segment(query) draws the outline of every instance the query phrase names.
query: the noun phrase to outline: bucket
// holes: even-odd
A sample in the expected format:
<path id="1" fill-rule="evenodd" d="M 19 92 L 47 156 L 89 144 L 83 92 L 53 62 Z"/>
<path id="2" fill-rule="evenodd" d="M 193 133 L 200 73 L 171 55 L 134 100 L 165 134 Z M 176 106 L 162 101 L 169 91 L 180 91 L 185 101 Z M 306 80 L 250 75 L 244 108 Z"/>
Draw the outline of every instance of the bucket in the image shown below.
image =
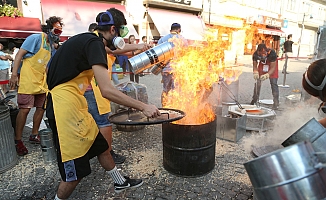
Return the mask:
<path id="1" fill-rule="evenodd" d="M 147 69 L 151 67 L 155 64 L 165 61 L 167 61 L 173 57 L 174 55 L 172 44 L 170 42 L 166 42 L 152 48 L 129 59 L 130 67 L 131 65 L 131 70 L 134 74 L 138 74 Z"/>
<path id="2" fill-rule="evenodd" d="M 44 129 L 40 130 L 39 134 L 40 138 L 40 142 L 42 150 L 43 159 L 45 163 L 51 163 L 55 161 L 56 161 L 56 150 L 54 146 L 53 139 L 52 130 L 48 128 L 46 129 Z"/>
<path id="3" fill-rule="evenodd" d="M 171 173 L 175 175 L 186 177 L 195 177 L 204 175 L 212 171 L 215 165 L 216 132 L 216 124 L 217 126 L 216 119 L 213 121 L 205 124 L 197 125 L 183 125 L 171 123 L 163 123 L 162 126 L 163 152 L 163 165 L 166 170 Z"/>
<path id="4" fill-rule="evenodd" d="M 229 105 L 233 105 L 237 103 L 233 100 L 236 99 L 236 100 L 238 99 L 239 87 L 239 80 L 236 80 L 227 85 L 228 84 L 224 84 L 227 86 L 228 91 L 227 91 L 223 89 L 222 92 L 222 104 Z M 232 94 L 229 94 L 230 93 Z"/>
<path id="5" fill-rule="evenodd" d="M 14 130 L 11 123 L 9 107 L 1 105 L 0 106 L 0 157 L 0 173 L 2 173 L 10 169 L 16 165 L 17 161 L 17 155 L 15 147 L 14 138 Z"/>
<path id="6" fill-rule="evenodd" d="M 275 200 L 286 199 L 290 200 L 294 199 L 298 200 L 315 199 L 322 199 L 326 198 L 326 173 L 325 169 L 321 168 L 322 164 L 319 161 L 309 141 L 305 141 L 290 146 L 283 149 L 280 149 L 257 158 L 246 163 L 244 165 L 254 189 L 255 198 L 259 200 Z"/>
<path id="7" fill-rule="evenodd" d="M 314 118 L 310 120 L 300 128 L 293 134 L 281 144 L 285 147 L 307 140 L 311 142 L 312 144 L 313 149 L 317 152 L 326 152 L 326 133 L 325 135 L 326 129 Z M 322 155 L 318 155 L 318 159 L 325 164 L 326 160 L 326 154 L 320 154 Z"/>

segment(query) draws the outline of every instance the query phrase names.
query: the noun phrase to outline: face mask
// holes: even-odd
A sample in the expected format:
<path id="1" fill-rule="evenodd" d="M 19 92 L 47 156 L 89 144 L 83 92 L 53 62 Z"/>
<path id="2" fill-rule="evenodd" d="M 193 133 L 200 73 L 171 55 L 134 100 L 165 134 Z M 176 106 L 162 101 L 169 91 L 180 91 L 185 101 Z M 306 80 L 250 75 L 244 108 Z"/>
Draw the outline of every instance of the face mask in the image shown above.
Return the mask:
<path id="1" fill-rule="evenodd" d="M 103 34 L 99 33 L 99 37 L 105 39 L 107 43 L 107 47 L 111 49 L 111 50 L 122 49 L 125 47 L 125 42 L 123 38 L 121 37 L 115 37 L 111 40 L 110 38 L 109 40 L 104 37 Z"/>
<path id="2" fill-rule="evenodd" d="M 54 34 L 50 31 L 48 35 L 48 38 L 51 44 L 51 41 L 53 43 L 57 43 L 58 44 L 60 40 L 60 37 L 59 36 Z"/>

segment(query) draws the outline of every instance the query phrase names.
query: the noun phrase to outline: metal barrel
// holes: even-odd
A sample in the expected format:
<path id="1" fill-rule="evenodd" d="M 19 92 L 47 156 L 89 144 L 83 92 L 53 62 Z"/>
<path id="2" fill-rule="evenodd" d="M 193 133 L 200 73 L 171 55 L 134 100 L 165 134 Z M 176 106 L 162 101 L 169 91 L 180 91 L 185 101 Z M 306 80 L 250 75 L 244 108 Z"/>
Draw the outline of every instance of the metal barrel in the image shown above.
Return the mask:
<path id="1" fill-rule="evenodd" d="M 41 142 L 40 141 L 43 155 L 43 159 L 45 163 L 51 163 L 55 161 L 56 161 L 56 150 L 54 146 L 52 132 L 52 130 L 48 128 L 46 129 L 44 129 L 40 130 L 39 134 Z"/>
<path id="2" fill-rule="evenodd" d="M 251 182 L 254 189 L 255 198 L 259 200 L 269 200 L 292 199 L 300 200 L 313 199 L 326 199 L 326 170 L 322 168 L 318 167 L 319 161 L 317 158 L 310 142 L 304 141 L 264 155 L 248 162 L 244 163 L 244 165 Z"/>
<path id="3" fill-rule="evenodd" d="M 17 155 L 15 147 L 14 138 L 14 130 L 11 123 L 9 107 L 2 105 L 0 105 L 0 139 L 1 137 L 0 144 L 0 173 L 2 173 L 10 169 L 16 165 L 17 161 Z"/>
<path id="4" fill-rule="evenodd" d="M 131 70 L 134 74 L 138 74 L 147 69 L 158 63 L 171 59 L 174 55 L 172 44 L 173 43 L 167 42 L 165 42 L 148 50 L 133 57 L 129 59 L 130 66 Z"/>
<path id="5" fill-rule="evenodd" d="M 184 177 L 196 177 L 205 175 L 212 171 L 215 165 L 216 134 L 216 128 L 217 124 L 216 119 L 211 122 L 205 124 L 197 125 L 183 125 L 171 123 L 163 123 L 162 126 L 163 154 L 163 165 L 166 170 L 172 174 Z"/>

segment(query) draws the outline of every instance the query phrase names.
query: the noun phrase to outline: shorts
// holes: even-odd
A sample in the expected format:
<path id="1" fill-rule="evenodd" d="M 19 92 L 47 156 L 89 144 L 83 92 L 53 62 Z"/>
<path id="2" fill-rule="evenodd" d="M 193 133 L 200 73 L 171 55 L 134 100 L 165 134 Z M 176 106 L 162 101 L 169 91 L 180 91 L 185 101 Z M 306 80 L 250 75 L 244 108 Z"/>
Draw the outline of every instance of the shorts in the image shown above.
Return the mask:
<path id="1" fill-rule="evenodd" d="M 174 83 L 173 74 L 171 73 L 164 72 L 162 75 L 163 87 L 163 91 L 167 93 L 168 92 L 171 90 L 173 90 L 175 88 Z"/>
<path id="2" fill-rule="evenodd" d="M 87 101 L 88 105 L 88 111 L 92 116 L 94 119 L 98 127 L 101 128 L 105 127 L 112 126 L 112 125 L 108 119 L 108 118 L 111 114 L 111 112 L 104 114 L 100 115 L 98 109 L 96 101 L 93 90 L 87 90 L 84 95 Z"/>
<path id="3" fill-rule="evenodd" d="M 46 94 L 44 93 L 42 94 L 17 94 L 17 103 L 19 108 L 31 108 L 35 107 L 38 108 L 42 108 L 44 104 L 46 98 Z"/>
<path id="4" fill-rule="evenodd" d="M 97 156 L 108 150 L 109 146 L 106 140 L 100 132 L 98 134 L 93 144 L 87 153 L 83 156 L 79 158 L 64 162 L 62 162 L 60 147 L 55 119 L 49 119 L 49 123 L 53 134 L 53 140 L 57 155 L 57 162 L 59 170 L 61 177 L 64 182 L 70 182 L 82 179 L 84 177 L 85 177 L 91 173 L 91 168 L 89 160 L 96 156 Z"/>
<path id="5" fill-rule="evenodd" d="M 9 80 L 9 73 L 8 69 L 1 69 L 0 72 L 0 81 Z"/>

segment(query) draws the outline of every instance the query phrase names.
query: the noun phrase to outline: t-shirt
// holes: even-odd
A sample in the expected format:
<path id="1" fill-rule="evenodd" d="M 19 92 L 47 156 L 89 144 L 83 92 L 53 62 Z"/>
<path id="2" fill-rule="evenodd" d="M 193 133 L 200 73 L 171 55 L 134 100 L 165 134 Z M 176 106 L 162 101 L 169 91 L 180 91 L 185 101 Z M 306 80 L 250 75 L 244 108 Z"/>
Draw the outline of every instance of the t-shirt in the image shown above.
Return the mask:
<path id="1" fill-rule="evenodd" d="M 159 39 L 158 44 L 158 45 L 164 43 L 164 42 L 168 42 L 168 40 L 174 37 L 180 38 L 184 40 L 186 46 L 187 44 L 187 43 L 185 39 L 180 35 L 178 34 L 173 34 L 171 33 Z M 168 64 L 163 68 L 163 72 L 171 72 L 172 70 L 171 66 L 170 68 L 170 63 L 166 63 Z M 171 42 L 172 46 L 174 45 Z"/>
<path id="2" fill-rule="evenodd" d="M 97 36 L 93 33 L 83 33 L 74 36 L 68 39 L 57 51 L 53 57 L 49 67 L 47 78 L 47 82 L 49 90 L 53 89 L 57 85 L 67 82 L 73 79 L 77 76 L 84 71 L 91 69 L 93 65 L 101 65 L 107 69 L 108 69 L 107 62 L 107 56 L 102 39 Z M 47 112 L 47 117 L 50 119 L 54 119 L 53 107 L 52 104 L 51 94 L 49 92 L 48 98 L 48 102 L 46 110 Z"/>
<path id="3" fill-rule="evenodd" d="M 31 57 L 36 54 L 39 50 L 42 42 L 42 35 L 40 34 L 33 34 L 29 36 L 28 36 L 24 42 L 23 43 L 21 47 L 23 49 L 27 51 L 27 52 L 23 57 L 23 58 L 27 58 Z M 48 48 L 45 43 L 44 48 Z"/>
<path id="4" fill-rule="evenodd" d="M 284 42 L 284 50 L 285 54 L 287 52 L 292 52 L 292 44 L 295 42 L 288 40 Z"/>
<path id="5" fill-rule="evenodd" d="M 268 48 L 267 53 L 268 51 L 266 59 L 264 59 L 260 56 L 259 55 L 257 51 L 255 51 L 252 57 L 253 61 L 259 61 L 264 62 L 268 61 L 271 62 L 275 62 L 277 58 L 277 54 L 276 54 L 275 50 L 271 49 L 269 49 Z"/>
<path id="6" fill-rule="evenodd" d="M 0 59 L 0 70 L 8 69 L 10 66 L 10 64 L 8 60 L 4 60 Z M 0 51 L 0 56 L 6 56 L 6 54 L 4 52 Z"/>

